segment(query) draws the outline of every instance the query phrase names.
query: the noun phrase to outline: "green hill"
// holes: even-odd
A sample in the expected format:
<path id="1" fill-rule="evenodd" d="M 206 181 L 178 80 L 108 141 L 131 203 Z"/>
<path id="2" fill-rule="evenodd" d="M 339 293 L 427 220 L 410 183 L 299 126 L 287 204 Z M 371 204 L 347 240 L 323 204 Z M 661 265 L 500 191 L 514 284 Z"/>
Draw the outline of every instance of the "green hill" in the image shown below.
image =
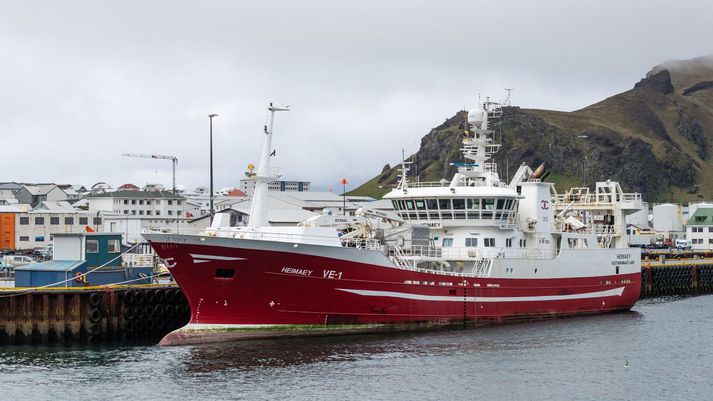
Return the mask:
<path id="1" fill-rule="evenodd" d="M 620 181 L 625 191 L 640 191 L 648 201 L 677 201 L 713 199 L 713 177 L 708 172 L 713 170 L 713 56 L 683 61 L 669 61 L 653 68 L 634 88 L 577 111 L 567 112 L 506 107 L 496 131 L 503 147 L 495 157 L 502 177 L 511 176 L 522 161 L 534 166 L 544 161 L 552 174 L 549 179 L 562 191 L 569 187 L 581 185 L 583 174 L 586 185 L 593 186 L 594 181 L 610 179 Z M 415 162 L 410 173 L 423 181 L 435 181 L 451 177 L 456 170 L 448 164 L 463 159 L 458 149 L 466 113 L 460 111 L 423 137 L 418 152 L 412 157 Z M 398 173 L 397 168 L 386 165 L 382 172 L 350 193 L 380 197 L 396 185 Z"/>

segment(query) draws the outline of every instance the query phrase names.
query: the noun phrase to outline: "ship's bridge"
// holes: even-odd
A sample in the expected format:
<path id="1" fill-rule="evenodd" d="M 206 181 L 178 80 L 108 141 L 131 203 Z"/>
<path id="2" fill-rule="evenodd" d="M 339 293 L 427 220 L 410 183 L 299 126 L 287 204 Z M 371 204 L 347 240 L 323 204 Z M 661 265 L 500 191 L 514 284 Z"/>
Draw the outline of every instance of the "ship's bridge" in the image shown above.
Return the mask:
<path id="1" fill-rule="evenodd" d="M 505 187 L 423 187 L 396 189 L 383 198 L 391 200 L 395 211 L 403 220 L 418 224 L 422 224 L 433 227 L 445 225 L 450 226 L 473 225 L 493 225 L 514 224 L 518 195 L 515 190 Z"/>

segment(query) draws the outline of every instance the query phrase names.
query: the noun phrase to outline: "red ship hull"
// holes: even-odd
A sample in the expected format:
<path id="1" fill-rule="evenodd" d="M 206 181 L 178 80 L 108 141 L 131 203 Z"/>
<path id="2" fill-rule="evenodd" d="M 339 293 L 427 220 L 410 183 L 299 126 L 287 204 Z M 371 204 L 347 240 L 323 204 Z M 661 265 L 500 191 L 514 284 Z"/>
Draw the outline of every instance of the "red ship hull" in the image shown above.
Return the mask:
<path id="1" fill-rule="evenodd" d="M 530 320 L 560 316 L 611 312 L 630 309 L 639 298 L 641 271 L 632 269 L 622 274 L 584 277 L 532 278 L 477 277 L 449 273 L 397 268 L 379 252 L 344 248 L 220 238 L 204 238 L 202 243 L 187 236 L 147 235 L 159 256 L 170 263 L 172 274 L 188 299 L 191 309 L 191 319 L 188 326 L 167 336 L 161 343 L 167 345 L 277 336 L 339 334 L 409 329 L 450 325 L 472 325 L 517 320 Z"/>

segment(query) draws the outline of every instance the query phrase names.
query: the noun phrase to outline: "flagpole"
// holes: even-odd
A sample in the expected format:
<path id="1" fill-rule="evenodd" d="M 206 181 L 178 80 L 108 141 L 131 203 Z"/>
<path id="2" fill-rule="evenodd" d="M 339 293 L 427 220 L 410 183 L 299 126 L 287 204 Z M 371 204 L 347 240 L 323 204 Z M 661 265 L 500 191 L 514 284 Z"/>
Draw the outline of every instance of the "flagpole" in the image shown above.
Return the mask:
<path id="1" fill-rule="evenodd" d="M 346 215 L 346 188 L 347 180 L 344 176 L 341 180 L 341 182 L 343 186 L 343 215 Z"/>

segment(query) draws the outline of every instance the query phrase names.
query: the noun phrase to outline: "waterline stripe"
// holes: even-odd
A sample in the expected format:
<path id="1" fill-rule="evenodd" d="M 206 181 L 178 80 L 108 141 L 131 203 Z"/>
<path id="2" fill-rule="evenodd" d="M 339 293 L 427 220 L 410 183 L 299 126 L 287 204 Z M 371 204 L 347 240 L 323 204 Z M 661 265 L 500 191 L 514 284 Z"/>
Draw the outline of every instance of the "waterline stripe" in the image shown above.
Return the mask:
<path id="1" fill-rule="evenodd" d="M 224 261 L 230 261 L 245 260 L 245 258 L 235 257 L 219 256 L 215 255 L 195 254 L 190 254 L 191 257 L 195 259 L 219 260 Z"/>
<path id="2" fill-rule="evenodd" d="M 625 287 L 621 287 L 613 289 L 586 293 L 559 295 L 533 296 L 507 297 L 482 297 L 444 296 L 439 296 L 409 293 L 385 291 L 346 289 L 336 289 L 338 290 L 364 296 L 379 297 L 386 297 L 428 301 L 467 302 L 481 302 L 485 303 L 498 302 L 522 302 L 585 299 L 613 296 L 621 296 Z"/>

